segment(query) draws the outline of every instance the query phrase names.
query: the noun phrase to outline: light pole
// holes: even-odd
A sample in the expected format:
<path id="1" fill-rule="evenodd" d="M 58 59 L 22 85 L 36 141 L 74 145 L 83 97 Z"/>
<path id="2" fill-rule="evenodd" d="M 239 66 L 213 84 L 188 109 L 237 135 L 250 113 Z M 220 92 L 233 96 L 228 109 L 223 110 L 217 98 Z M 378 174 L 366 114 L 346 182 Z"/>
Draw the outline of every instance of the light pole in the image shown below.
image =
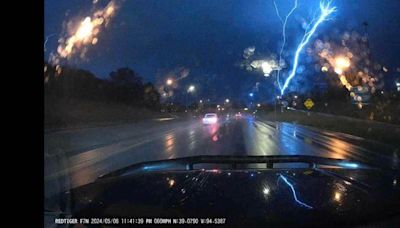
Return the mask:
<path id="1" fill-rule="evenodd" d="M 275 100 L 274 98 L 275 103 L 274 101 L 275 105 L 274 112 L 275 126 L 277 130 L 278 123 L 277 125 L 277 104 L 278 96 L 276 91 L 278 90 L 275 87 L 275 98 L 274 96 Z M 275 71 L 275 84 L 274 82 L 275 86 L 277 86 L 279 89 L 278 75 L 278 71 Z"/>
<path id="2" fill-rule="evenodd" d="M 186 96 L 186 100 L 185 105 L 186 103 L 185 108 L 186 106 L 186 112 L 188 108 L 188 97 L 189 93 L 191 93 L 195 92 L 195 87 L 194 85 L 190 85 L 187 90 Z"/>

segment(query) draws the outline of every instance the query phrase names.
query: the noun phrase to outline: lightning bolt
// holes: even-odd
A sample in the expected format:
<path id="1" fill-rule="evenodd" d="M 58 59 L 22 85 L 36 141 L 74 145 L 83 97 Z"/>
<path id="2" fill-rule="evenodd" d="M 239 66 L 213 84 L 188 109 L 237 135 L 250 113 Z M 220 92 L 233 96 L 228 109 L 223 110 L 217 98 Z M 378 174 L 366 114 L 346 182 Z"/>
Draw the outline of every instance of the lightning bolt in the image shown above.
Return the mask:
<path id="1" fill-rule="evenodd" d="M 299 200 L 298 200 L 296 192 L 293 186 L 287 179 L 287 178 L 280 174 L 279 173 L 279 178 L 281 178 L 290 188 L 293 194 L 293 196 L 296 202 L 301 205 L 309 209 L 313 209 L 313 207 L 308 205 L 303 202 Z"/>
<path id="2" fill-rule="evenodd" d="M 303 49 L 309 41 L 317 29 L 319 25 L 327 19 L 329 15 L 336 11 L 336 7 L 332 7 L 330 6 L 331 2 L 329 1 L 325 3 L 324 1 L 320 2 L 320 15 L 318 19 L 313 25 L 310 30 L 306 29 L 305 33 L 301 41 L 296 50 L 294 58 L 293 65 L 292 69 L 282 88 L 280 88 L 281 95 L 283 95 L 289 84 L 292 78 L 295 76 L 298 65 L 298 62 L 300 54 Z"/>
<path id="3" fill-rule="evenodd" d="M 57 35 L 54 33 L 52 34 L 51 34 L 47 36 L 46 37 L 44 44 L 44 51 L 46 51 L 46 46 L 49 39 L 51 37 Z"/>
<path id="4" fill-rule="evenodd" d="M 283 42 L 280 51 L 279 55 L 279 59 L 278 66 L 280 66 L 282 61 L 282 55 L 286 42 L 286 27 L 287 21 L 288 19 L 295 10 L 297 7 L 298 0 L 295 0 L 293 8 L 290 11 L 286 16 L 284 21 L 280 15 L 278 8 L 275 1 L 273 1 L 277 16 L 283 24 L 282 30 L 282 34 Z M 281 67 L 278 67 L 277 74 L 277 80 L 276 78 L 279 88 L 280 89 L 281 89 L 280 80 L 279 81 Z"/>
<path id="5" fill-rule="evenodd" d="M 281 17 L 277 6 L 275 1 L 273 1 L 273 2 L 275 9 L 277 15 L 281 22 L 283 23 L 283 21 L 282 17 Z"/>

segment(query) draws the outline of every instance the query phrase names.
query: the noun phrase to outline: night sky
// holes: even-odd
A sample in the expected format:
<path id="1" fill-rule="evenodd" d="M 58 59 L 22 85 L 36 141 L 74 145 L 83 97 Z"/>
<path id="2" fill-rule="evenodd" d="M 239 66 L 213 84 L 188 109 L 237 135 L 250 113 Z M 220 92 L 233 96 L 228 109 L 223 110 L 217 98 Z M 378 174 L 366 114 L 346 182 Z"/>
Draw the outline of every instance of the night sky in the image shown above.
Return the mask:
<path id="1" fill-rule="evenodd" d="M 75 59 L 68 64 L 94 72 L 99 78 L 106 78 L 110 72 L 121 67 L 128 67 L 133 69 L 147 81 L 159 83 L 165 79 L 165 74 L 175 70 L 185 68 L 190 70 L 189 76 L 182 80 L 182 84 L 195 83 L 198 87 L 198 97 L 210 95 L 232 97 L 247 94 L 257 81 L 267 89 L 273 86 L 264 76 L 249 72 L 237 66 L 243 59 L 243 49 L 255 45 L 257 56 L 268 56 L 278 53 L 281 42 L 281 24 L 276 14 L 272 0 L 126 0 L 111 21 L 108 27 L 101 32 L 98 43 L 89 49 L 86 59 Z M 396 67 L 400 67 L 400 16 L 400 0 L 334 0 L 332 4 L 338 8 L 332 20 L 324 22 L 318 30 L 312 41 L 323 36 L 348 31 L 364 32 L 362 22 L 368 22 L 369 42 L 374 60 L 387 67 L 391 72 L 395 72 Z M 63 23 L 88 16 L 93 6 L 91 0 L 45 0 L 45 37 L 54 33 L 58 35 L 49 38 L 45 54 L 46 61 L 50 52 L 57 50 L 57 39 L 63 30 Z M 291 65 L 291 58 L 303 32 L 302 22 L 308 22 L 319 9 L 319 1 L 309 0 L 299 0 L 299 6 L 287 24 L 288 43 L 285 52 L 286 59 Z M 289 0 L 275 0 L 282 13 L 288 12 L 293 2 Z M 109 2 L 99 0 L 98 6 Z"/>

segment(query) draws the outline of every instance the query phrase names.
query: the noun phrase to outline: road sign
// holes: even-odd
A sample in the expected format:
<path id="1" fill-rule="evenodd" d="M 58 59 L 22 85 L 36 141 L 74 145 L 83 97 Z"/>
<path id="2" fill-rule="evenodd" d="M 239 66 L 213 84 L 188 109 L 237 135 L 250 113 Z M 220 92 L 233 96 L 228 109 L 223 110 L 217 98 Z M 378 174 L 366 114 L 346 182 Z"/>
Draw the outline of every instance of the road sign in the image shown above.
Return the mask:
<path id="1" fill-rule="evenodd" d="M 310 109 L 314 106 L 314 102 L 309 98 L 304 102 L 304 106 L 308 109 Z"/>

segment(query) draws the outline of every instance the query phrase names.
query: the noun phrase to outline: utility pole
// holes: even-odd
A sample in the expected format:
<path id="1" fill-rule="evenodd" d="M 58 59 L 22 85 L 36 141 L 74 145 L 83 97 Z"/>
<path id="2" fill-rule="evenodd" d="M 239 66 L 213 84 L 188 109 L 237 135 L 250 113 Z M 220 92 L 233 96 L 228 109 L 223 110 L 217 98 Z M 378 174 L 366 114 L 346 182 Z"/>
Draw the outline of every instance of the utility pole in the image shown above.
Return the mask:
<path id="1" fill-rule="evenodd" d="M 364 44 L 365 43 L 367 51 L 367 56 L 370 61 L 371 61 L 371 56 L 370 49 L 369 38 L 368 27 L 369 25 L 367 21 L 364 21 L 362 24 L 364 28 L 364 35 L 366 39 L 365 42 L 363 39 Z"/>

